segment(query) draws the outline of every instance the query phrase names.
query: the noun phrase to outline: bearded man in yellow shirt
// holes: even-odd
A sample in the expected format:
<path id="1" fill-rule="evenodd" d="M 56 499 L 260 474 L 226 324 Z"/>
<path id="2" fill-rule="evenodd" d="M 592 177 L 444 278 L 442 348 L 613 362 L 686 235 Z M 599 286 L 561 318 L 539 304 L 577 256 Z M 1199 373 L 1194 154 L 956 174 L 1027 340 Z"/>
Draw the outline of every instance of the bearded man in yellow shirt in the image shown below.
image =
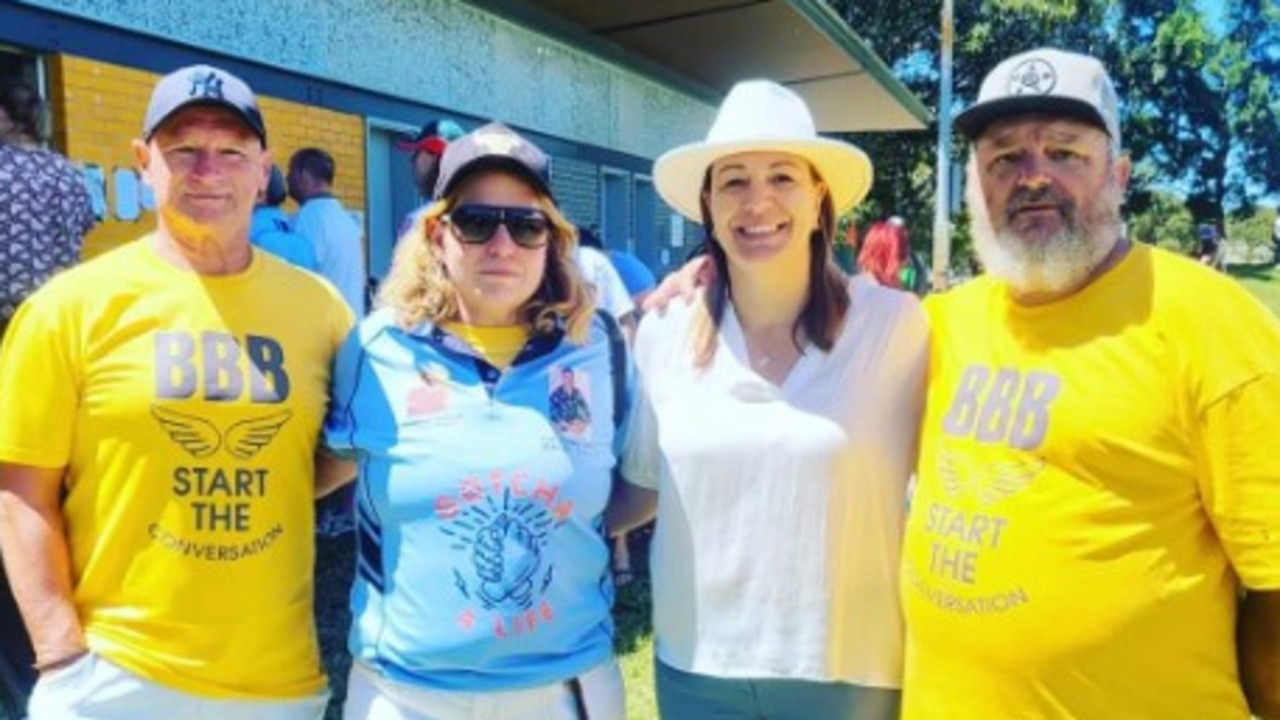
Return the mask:
<path id="1" fill-rule="evenodd" d="M 1120 212 L 1131 163 L 1122 153 L 1118 101 L 1104 66 L 1092 57 L 1042 48 L 1001 62 L 984 80 L 977 102 L 958 116 L 955 124 L 972 142 L 968 188 L 976 245 L 987 275 L 927 301 L 933 335 L 919 477 L 908 523 L 902 577 L 907 633 L 903 720 L 1157 720 L 1239 720 L 1280 717 L 1280 451 L 1280 323 L 1233 280 L 1188 259 L 1128 240 Z"/>

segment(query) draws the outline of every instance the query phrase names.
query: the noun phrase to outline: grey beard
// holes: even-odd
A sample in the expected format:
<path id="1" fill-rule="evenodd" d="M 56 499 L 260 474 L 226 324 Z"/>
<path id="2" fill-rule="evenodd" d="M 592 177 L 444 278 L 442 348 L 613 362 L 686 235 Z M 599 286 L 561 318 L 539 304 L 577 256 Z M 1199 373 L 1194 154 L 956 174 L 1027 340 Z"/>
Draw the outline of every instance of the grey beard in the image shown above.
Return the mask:
<path id="1" fill-rule="evenodd" d="M 979 190 L 968 198 L 973 218 L 974 249 L 987 273 L 1006 283 L 1015 295 L 1041 294 L 1056 295 L 1075 289 L 1101 264 L 1123 233 L 1119 212 L 1122 194 L 1113 184 L 1109 184 L 1101 197 L 1094 199 L 1090 216 L 1071 219 L 1064 228 L 1051 236 L 1034 242 L 1027 242 L 1011 229 L 994 230 Z"/>

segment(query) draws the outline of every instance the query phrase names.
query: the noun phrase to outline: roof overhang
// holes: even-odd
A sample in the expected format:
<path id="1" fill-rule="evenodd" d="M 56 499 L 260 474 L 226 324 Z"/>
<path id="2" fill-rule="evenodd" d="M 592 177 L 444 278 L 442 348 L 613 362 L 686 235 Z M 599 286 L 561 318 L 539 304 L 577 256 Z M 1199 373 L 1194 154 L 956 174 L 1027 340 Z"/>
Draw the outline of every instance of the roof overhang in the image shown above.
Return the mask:
<path id="1" fill-rule="evenodd" d="M 716 106 L 736 81 L 755 78 L 769 78 L 791 87 L 806 99 L 822 132 L 922 130 L 933 120 L 930 111 L 898 80 L 880 58 L 821 0 L 468 0 L 472 4 L 612 60 Z"/>

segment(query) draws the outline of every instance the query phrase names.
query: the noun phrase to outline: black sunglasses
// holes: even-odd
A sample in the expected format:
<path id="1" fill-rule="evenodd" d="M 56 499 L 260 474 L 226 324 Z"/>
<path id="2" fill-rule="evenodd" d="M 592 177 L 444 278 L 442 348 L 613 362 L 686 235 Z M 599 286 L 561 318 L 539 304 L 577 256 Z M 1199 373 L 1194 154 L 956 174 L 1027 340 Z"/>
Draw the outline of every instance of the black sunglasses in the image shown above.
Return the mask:
<path id="1" fill-rule="evenodd" d="M 550 220 L 539 210 L 530 208 L 471 204 L 456 207 L 442 218 L 456 229 L 459 240 L 464 243 L 477 245 L 484 244 L 491 240 L 500 225 L 504 225 L 513 241 L 521 247 L 531 249 L 543 247 L 547 243 Z"/>

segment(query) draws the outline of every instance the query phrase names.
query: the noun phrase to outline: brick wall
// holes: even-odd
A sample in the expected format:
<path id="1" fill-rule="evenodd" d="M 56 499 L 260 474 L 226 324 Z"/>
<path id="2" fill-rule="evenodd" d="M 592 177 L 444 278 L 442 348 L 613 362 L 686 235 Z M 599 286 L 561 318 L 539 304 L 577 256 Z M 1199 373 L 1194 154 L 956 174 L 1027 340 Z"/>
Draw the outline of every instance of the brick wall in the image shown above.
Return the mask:
<path id="1" fill-rule="evenodd" d="M 139 136 L 149 96 L 159 76 L 148 72 L 68 55 L 57 55 L 50 61 L 50 95 L 56 117 L 60 119 L 57 143 L 76 164 L 100 171 L 101 181 L 99 188 L 104 207 L 104 218 L 86 238 L 84 256 L 90 257 L 144 234 L 154 227 L 154 211 L 146 209 L 145 193 L 132 170 L 134 163 L 130 142 Z M 365 143 L 363 118 L 260 96 L 272 156 L 284 169 L 291 153 L 304 146 L 322 147 L 334 156 L 337 168 L 334 192 L 349 210 L 365 213 Z M 130 201 L 135 195 L 141 199 L 137 205 Z"/>

